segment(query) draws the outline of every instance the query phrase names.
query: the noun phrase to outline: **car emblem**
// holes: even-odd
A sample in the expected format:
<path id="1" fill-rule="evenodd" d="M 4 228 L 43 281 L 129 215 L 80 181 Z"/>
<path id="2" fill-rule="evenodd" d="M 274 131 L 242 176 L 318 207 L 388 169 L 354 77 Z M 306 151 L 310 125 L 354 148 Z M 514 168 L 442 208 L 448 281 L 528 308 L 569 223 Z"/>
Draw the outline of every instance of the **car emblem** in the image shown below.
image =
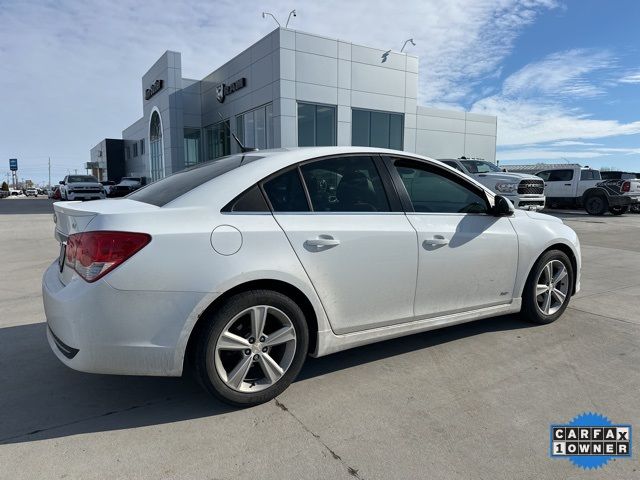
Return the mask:
<path id="1" fill-rule="evenodd" d="M 224 83 L 219 85 L 216 88 L 216 96 L 217 100 L 221 103 L 223 103 L 225 98 L 225 87 Z"/>
<path id="2" fill-rule="evenodd" d="M 71 225 L 73 229 L 76 229 L 77 227 L 77 223 L 75 219 L 72 219 Z"/>

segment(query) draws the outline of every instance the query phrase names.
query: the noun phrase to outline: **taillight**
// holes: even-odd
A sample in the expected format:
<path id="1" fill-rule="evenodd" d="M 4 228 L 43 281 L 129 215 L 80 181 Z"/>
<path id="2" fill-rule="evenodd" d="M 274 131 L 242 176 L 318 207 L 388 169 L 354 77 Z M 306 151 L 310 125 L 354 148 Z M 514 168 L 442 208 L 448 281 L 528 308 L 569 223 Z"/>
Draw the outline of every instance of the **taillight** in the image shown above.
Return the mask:
<path id="1" fill-rule="evenodd" d="M 96 231 L 70 235 L 67 241 L 65 264 L 74 270 L 87 282 L 94 282 L 125 261 L 148 244 L 151 240 L 151 236 L 143 233 L 104 231 Z"/>
<path id="2" fill-rule="evenodd" d="M 623 182 L 621 189 L 622 192 L 629 192 L 630 190 L 631 183 L 627 181 Z"/>

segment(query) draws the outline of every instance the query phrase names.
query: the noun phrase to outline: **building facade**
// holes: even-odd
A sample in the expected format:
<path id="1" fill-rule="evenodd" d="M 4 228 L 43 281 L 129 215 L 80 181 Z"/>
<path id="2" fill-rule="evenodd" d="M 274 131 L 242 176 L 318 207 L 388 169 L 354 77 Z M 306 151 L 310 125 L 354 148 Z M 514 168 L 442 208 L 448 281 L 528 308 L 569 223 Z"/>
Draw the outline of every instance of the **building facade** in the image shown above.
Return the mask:
<path id="1" fill-rule="evenodd" d="M 409 54 L 386 51 L 287 29 L 278 28 L 201 80 L 183 78 L 180 52 L 166 51 L 143 76 L 141 89 L 143 116 L 122 132 L 126 176 L 143 176 L 152 181 L 195 164 L 239 151 L 231 134 L 236 135 L 245 145 L 260 148 L 336 145 L 353 145 L 385 147 L 414 152 L 437 158 L 478 157 L 495 162 L 497 117 L 424 107 L 417 104 L 418 82 L 418 58 Z"/>

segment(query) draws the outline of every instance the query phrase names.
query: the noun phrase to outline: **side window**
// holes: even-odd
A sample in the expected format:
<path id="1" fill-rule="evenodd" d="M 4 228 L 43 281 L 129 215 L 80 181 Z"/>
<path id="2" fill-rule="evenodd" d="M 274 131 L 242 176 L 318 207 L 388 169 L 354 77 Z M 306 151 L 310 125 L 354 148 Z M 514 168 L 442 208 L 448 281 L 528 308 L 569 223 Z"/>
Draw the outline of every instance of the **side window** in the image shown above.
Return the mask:
<path id="1" fill-rule="evenodd" d="M 561 181 L 567 182 L 573 180 L 573 170 L 567 169 L 561 170 L 551 170 L 547 181 L 553 182 L 554 181 L 562 182 Z"/>
<path id="2" fill-rule="evenodd" d="M 270 211 L 262 193 L 257 185 L 254 185 L 253 187 L 244 192 L 233 200 L 221 210 L 224 212 L 268 212 Z"/>
<path id="3" fill-rule="evenodd" d="M 263 183 L 263 187 L 272 207 L 275 212 L 305 212 L 310 210 L 307 201 L 301 182 L 297 168 L 293 168 Z"/>
<path id="4" fill-rule="evenodd" d="M 600 172 L 597 170 L 581 170 L 581 175 L 580 179 L 583 180 L 601 180 Z"/>
<path id="5" fill-rule="evenodd" d="M 416 212 L 453 213 L 488 213 L 488 204 L 482 192 L 475 190 L 472 185 L 467 186 L 444 175 L 437 168 L 406 160 L 396 160 L 395 166 L 405 186 L 412 204 Z"/>
<path id="6" fill-rule="evenodd" d="M 539 177 L 543 180 L 546 181 L 548 181 L 551 173 L 551 171 L 544 171 L 536 173 L 538 174 L 535 175 Z"/>
<path id="7" fill-rule="evenodd" d="M 314 211 L 321 212 L 360 212 L 364 211 L 379 212 L 386 212 L 390 210 L 388 200 L 379 174 L 372 158 L 364 156 L 356 156 L 352 157 L 344 157 L 321 160 L 302 165 L 301 169 Z"/>

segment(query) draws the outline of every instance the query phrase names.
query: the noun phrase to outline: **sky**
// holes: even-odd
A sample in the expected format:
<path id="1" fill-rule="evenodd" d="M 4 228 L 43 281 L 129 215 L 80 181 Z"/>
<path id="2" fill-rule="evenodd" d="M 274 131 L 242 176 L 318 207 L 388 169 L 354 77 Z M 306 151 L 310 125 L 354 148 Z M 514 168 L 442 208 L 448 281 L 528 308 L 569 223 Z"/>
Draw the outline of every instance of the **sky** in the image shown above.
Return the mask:
<path id="1" fill-rule="evenodd" d="M 142 115 L 141 77 L 165 50 L 182 51 L 183 77 L 200 79 L 275 28 L 273 18 L 263 19 L 261 13 L 268 10 L 284 24 L 289 11 L 295 7 L 298 16 L 291 19 L 290 28 L 380 48 L 398 50 L 408 37 L 417 43 L 405 50 L 419 57 L 419 104 L 498 115 L 498 159 L 501 164 L 545 161 L 640 171 L 640 2 L 633 0 L 433 0 L 390 2 L 332 0 L 316 1 L 201 1 L 156 0 L 152 2 L 75 0 L 29 1 L 0 0 L 0 181 L 7 176 L 9 158 L 19 158 L 20 176 L 38 182 L 47 180 L 47 163 L 51 159 L 53 182 L 89 162 L 89 150 L 103 138 L 121 138 L 121 131 Z"/>

